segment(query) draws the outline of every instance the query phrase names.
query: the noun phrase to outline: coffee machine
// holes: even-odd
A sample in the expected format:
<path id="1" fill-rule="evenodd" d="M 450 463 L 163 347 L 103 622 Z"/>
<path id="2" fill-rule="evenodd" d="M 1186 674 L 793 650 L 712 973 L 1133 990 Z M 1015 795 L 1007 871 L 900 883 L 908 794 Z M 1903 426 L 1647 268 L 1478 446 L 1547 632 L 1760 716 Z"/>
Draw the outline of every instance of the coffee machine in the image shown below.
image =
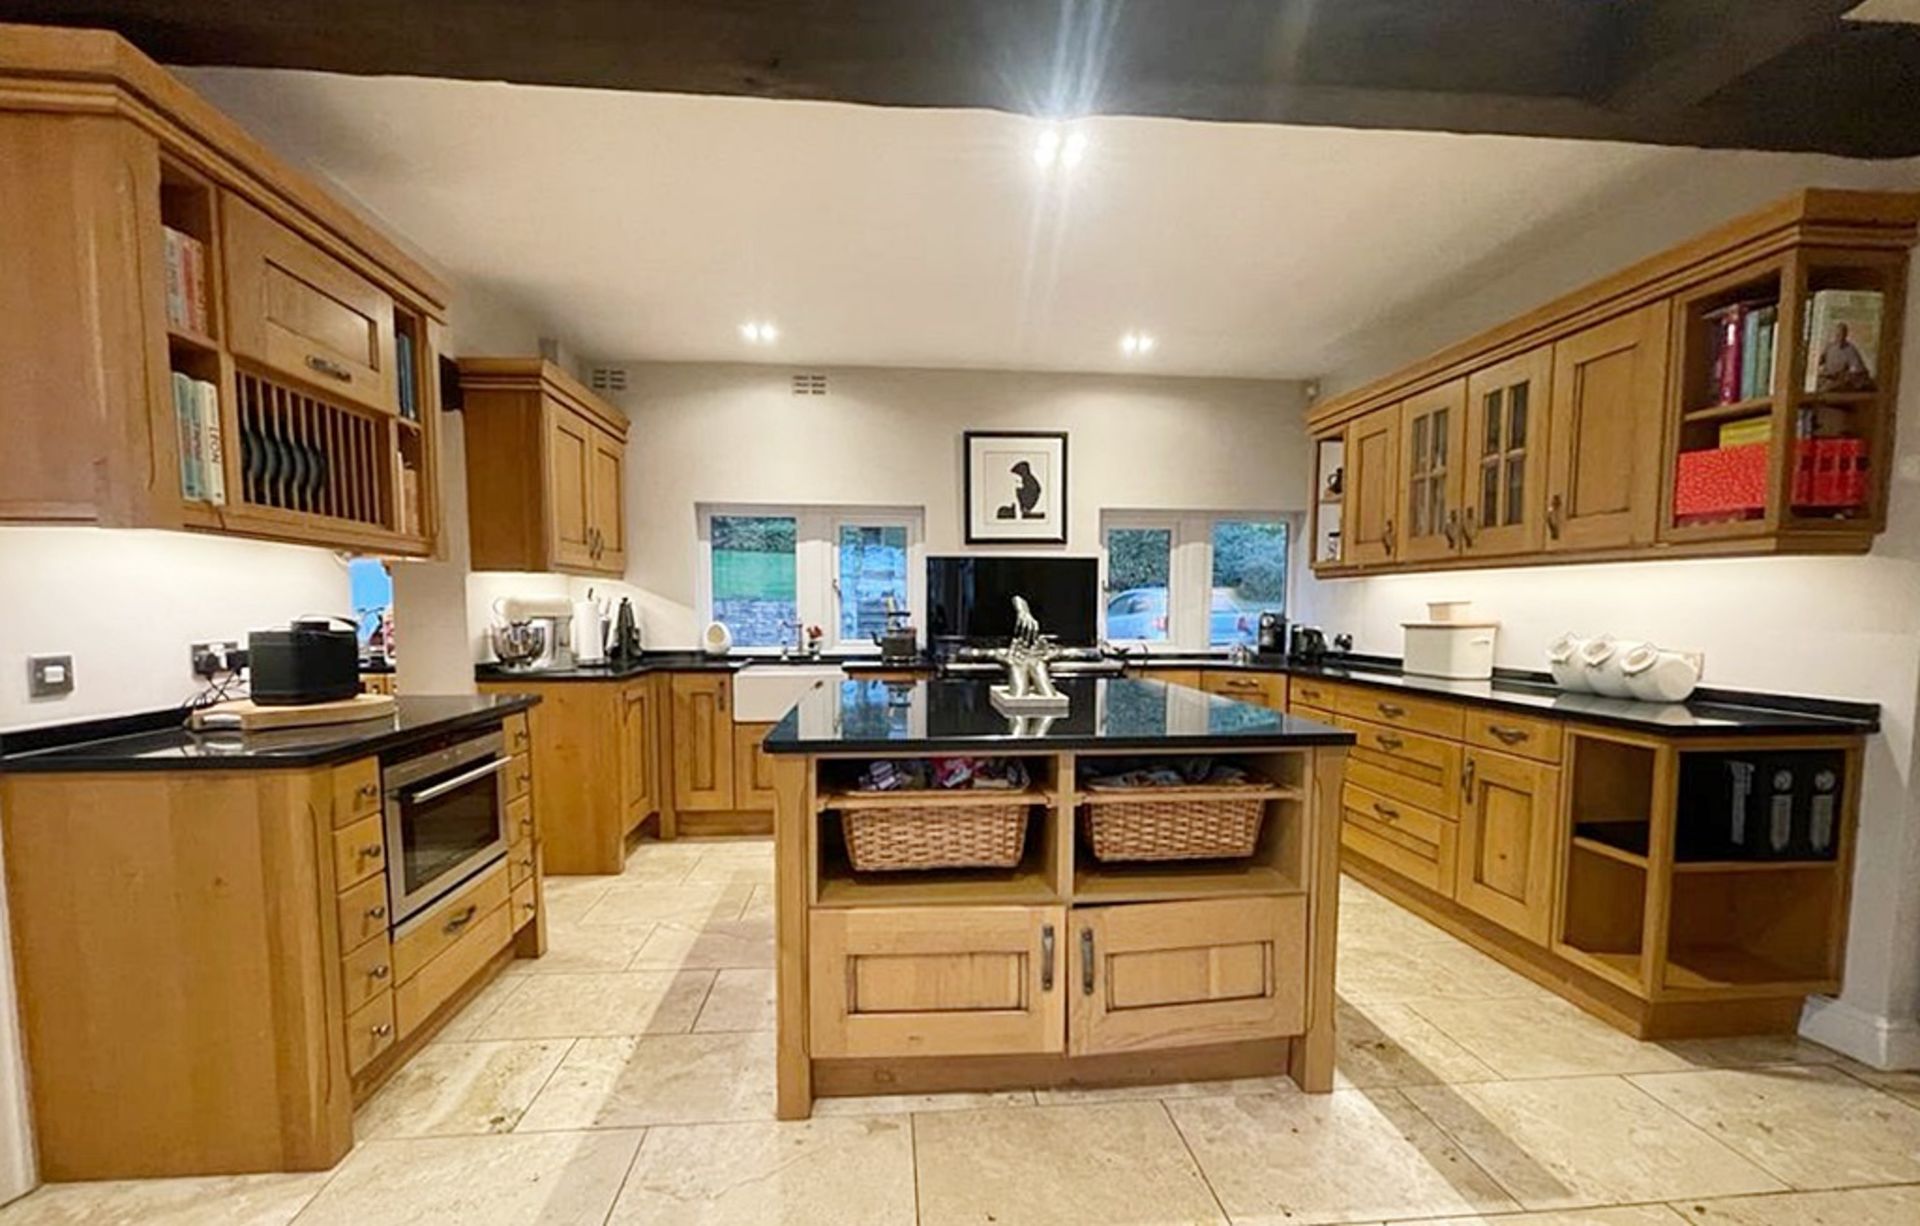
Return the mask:
<path id="1" fill-rule="evenodd" d="M 1287 620 L 1284 614 L 1272 611 L 1264 611 L 1258 617 L 1255 650 L 1258 655 L 1285 655 L 1288 649 Z"/>

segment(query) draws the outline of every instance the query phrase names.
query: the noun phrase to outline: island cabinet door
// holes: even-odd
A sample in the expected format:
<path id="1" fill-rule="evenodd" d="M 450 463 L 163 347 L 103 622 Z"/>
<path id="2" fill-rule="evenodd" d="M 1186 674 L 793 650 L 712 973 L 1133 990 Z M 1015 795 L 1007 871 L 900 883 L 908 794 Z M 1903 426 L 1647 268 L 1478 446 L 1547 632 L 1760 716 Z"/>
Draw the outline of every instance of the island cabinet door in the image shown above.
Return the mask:
<path id="1" fill-rule="evenodd" d="M 813 1057 L 909 1057 L 1062 1052 L 1065 1044 L 1064 908 L 1053 907 L 983 906 L 813 910 L 810 920 L 810 1044 Z"/>
<path id="2" fill-rule="evenodd" d="M 1204 900 L 1082 908 L 1072 911 L 1072 1012 L 1069 1050 L 1075 1055 L 1202 1045 L 1296 1035 L 1304 1030 L 1306 915 L 1304 896 Z"/>
<path id="3" fill-rule="evenodd" d="M 1559 835 L 1559 770 L 1537 762 L 1475 748 L 1466 753 L 1454 898 L 1458 903 L 1528 939 L 1544 945 L 1549 937 L 1553 907 L 1552 891 Z"/>

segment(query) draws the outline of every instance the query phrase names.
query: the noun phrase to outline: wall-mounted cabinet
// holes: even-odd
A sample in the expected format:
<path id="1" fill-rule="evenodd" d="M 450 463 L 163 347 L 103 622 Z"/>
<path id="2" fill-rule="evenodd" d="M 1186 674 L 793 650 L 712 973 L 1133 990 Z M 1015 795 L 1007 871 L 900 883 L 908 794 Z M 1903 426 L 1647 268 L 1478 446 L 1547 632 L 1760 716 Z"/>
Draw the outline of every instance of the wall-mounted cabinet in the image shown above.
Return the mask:
<path id="1" fill-rule="evenodd" d="M 25 262 L 0 281 L 0 398 L 0 520 L 210 531 L 401 556 L 430 555 L 438 541 L 435 457 L 436 350 L 447 307 L 447 292 L 429 272 L 124 41 L 109 33 L 8 26 L 0 30 L 0 210 L 9 249 Z"/>
<path id="2" fill-rule="evenodd" d="M 460 368 L 465 422 L 472 565 L 477 570 L 553 571 L 623 576 L 627 567 L 624 516 L 625 453 L 628 425 L 625 415 L 555 365 L 536 358 L 462 358 Z"/>
<path id="3" fill-rule="evenodd" d="M 1797 194 L 1310 412 L 1317 468 L 1313 566 L 1321 576 L 1475 566 L 1778 552 L 1865 552 L 1884 525 L 1908 262 L 1920 215 L 1920 195 L 1813 190 Z"/>

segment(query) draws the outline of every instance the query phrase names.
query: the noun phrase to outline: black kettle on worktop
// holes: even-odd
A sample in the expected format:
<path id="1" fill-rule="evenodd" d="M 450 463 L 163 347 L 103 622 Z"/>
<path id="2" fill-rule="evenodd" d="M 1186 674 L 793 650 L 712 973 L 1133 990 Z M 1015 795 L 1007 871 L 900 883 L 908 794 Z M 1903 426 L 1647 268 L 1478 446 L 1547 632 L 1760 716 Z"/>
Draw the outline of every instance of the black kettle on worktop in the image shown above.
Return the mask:
<path id="1" fill-rule="evenodd" d="M 630 661 L 639 659 L 643 649 L 641 632 L 630 597 L 623 597 L 616 612 L 612 629 L 609 634 L 606 652 L 611 661 Z"/>

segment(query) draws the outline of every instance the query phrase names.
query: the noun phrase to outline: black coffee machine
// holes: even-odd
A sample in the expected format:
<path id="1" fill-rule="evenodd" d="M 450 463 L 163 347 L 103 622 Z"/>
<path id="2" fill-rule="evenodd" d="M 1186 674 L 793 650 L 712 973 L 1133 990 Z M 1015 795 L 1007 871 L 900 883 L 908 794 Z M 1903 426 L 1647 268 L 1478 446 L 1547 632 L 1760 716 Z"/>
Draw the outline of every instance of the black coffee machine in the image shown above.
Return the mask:
<path id="1" fill-rule="evenodd" d="M 1259 615 L 1256 636 L 1256 652 L 1260 655 L 1285 655 L 1288 649 L 1287 620 L 1283 614 L 1266 610 Z"/>
<path id="2" fill-rule="evenodd" d="M 1291 641 L 1290 654 L 1293 659 L 1306 663 L 1316 663 L 1324 659 L 1327 653 L 1327 642 L 1323 632 L 1319 627 L 1298 626 L 1293 629 Z"/>

